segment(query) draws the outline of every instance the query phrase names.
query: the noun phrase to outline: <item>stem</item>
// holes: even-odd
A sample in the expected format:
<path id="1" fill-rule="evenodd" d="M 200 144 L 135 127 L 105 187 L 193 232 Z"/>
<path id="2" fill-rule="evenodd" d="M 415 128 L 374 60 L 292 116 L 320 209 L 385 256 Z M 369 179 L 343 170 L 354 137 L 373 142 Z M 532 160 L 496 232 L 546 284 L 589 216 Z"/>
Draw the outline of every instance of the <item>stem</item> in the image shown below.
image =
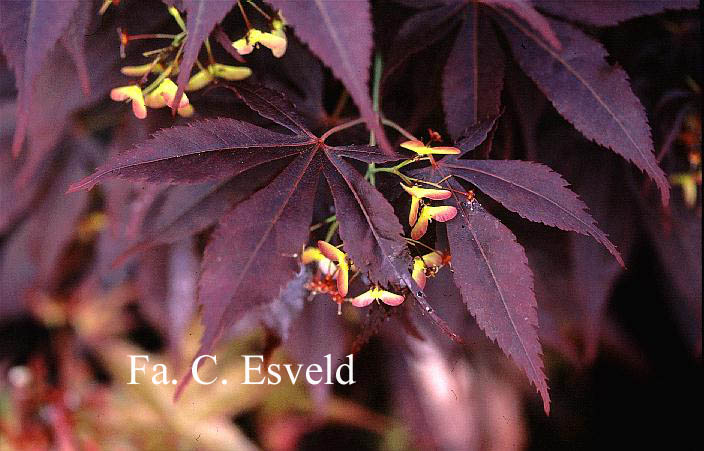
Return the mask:
<path id="1" fill-rule="evenodd" d="M 152 62 L 148 68 L 148 69 L 145 74 L 141 77 L 138 83 L 138 84 L 143 85 L 141 84 L 147 83 L 146 82 L 154 67 L 159 63 L 162 55 L 158 55 Z"/>
<path id="2" fill-rule="evenodd" d="M 178 64 L 177 62 L 183 50 L 183 45 L 178 50 L 174 59 L 170 64 L 148 87 L 143 90 L 145 94 L 147 94 L 154 89 L 156 89 L 163 80 L 170 75 L 174 68 Z"/>
<path id="3" fill-rule="evenodd" d="M 339 226 L 339 222 L 335 220 L 330 226 L 327 233 L 324 241 L 329 242 L 332 238 L 336 232 Z"/>
<path id="4" fill-rule="evenodd" d="M 406 184 L 410 184 L 410 180 L 417 180 L 404 174 L 400 172 L 400 169 L 407 165 L 418 161 L 422 161 L 424 158 L 419 159 L 413 159 L 405 160 L 395 166 L 391 167 L 383 167 L 377 168 L 374 163 L 369 163 L 365 177 L 373 186 L 375 183 L 375 174 L 379 172 L 385 172 L 394 174 L 401 178 Z"/>
<path id="5" fill-rule="evenodd" d="M 380 52 L 376 52 L 374 60 L 374 69 L 372 89 L 372 94 L 373 110 L 377 115 L 377 119 L 378 121 L 380 87 L 380 83 L 383 65 L 382 57 Z M 375 179 L 376 167 L 375 163 L 369 163 L 367 171 L 367 176 L 365 176 L 373 186 L 375 186 L 376 178 Z M 369 146 L 376 146 L 376 138 L 374 132 L 370 130 Z"/>
<path id="6" fill-rule="evenodd" d="M 169 13 L 175 20 L 181 29 L 185 32 L 186 30 L 186 26 L 178 10 L 174 7 L 169 7 L 168 9 Z"/>
<path id="7" fill-rule="evenodd" d="M 134 40 L 151 39 L 174 39 L 179 35 L 167 34 L 162 34 L 156 33 L 154 34 L 143 34 L 129 35 L 129 39 L 130 41 Z"/>
<path id="8" fill-rule="evenodd" d="M 209 38 L 206 38 L 204 45 L 205 43 L 205 45 L 209 61 L 209 65 L 211 65 L 215 64 L 215 60 L 213 55 L 212 52 L 211 47 L 209 42 Z"/>
<path id="9" fill-rule="evenodd" d="M 376 52 L 374 60 L 374 71 L 373 78 L 372 93 L 373 111 L 378 114 L 379 110 L 379 105 L 380 101 L 379 97 L 380 93 L 380 82 L 383 66 L 383 62 L 382 57 L 380 52 Z M 373 132 L 374 131 L 370 131 L 370 135 L 369 146 L 376 146 L 376 138 Z"/>
<path id="10" fill-rule="evenodd" d="M 406 160 L 400 163 L 396 166 L 394 167 L 398 170 L 399 170 L 407 165 L 415 162 L 422 161 L 426 159 L 425 157 L 421 158 L 415 158 Z"/>
<path id="11" fill-rule="evenodd" d="M 272 17 L 262 10 L 259 6 L 255 4 L 253 0 L 247 0 L 247 3 L 251 6 L 264 17 L 268 20 L 272 22 Z"/>
<path id="12" fill-rule="evenodd" d="M 377 171 L 377 169 L 375 163 L 369 163 L 368 166 L 365 176 L 365 178 L 369 181 L 371 185 L 375 186 L 375 175 Z"/>
<path id="13" fill-rule="evenodd" d="M 172 47 L 170 46 L 143 52 L 142 55 L 144 57 L 148 57 L 152 55 L 159 54 L 171 49 Z"/>
<path id="14" fill-rule="evenodd" d="M 343 90 L 338 100 L 334 110 L 330 118 L 332 119 L 331 123 L 335 123 L 335 122 L 339 117 L 349 98 L 349 95 L 346 89 Z"/>
<path id="15" fill-rule="evenodd" d="M 238 0 L 237 3 L 244 20 L 246 26 L 248 30 L 251 30 L 252 28 L 251 24 L 241 2 L 241 0 Z"/>
<path id="16" fill-rule="evenodd" d="M 391 173 L 401 178 L 403 182 L 410 185 L 412 179 L 399 171 L 396 167 L 385 168 L 385 167 L 378 168 L 369 166 L 368 171 L 374 174 L 378 172 L 382 172 Z"/>
<path id="17" fill-rule="evenodd" d="M 425 184 L 440 189 L 445 189 L 440 184 L 412 177 L 407 177 L 411 180 L 415 182 Z"/>
<path id="18" fill-rule="evenodd" d="M 111 0 L 103 0 L 103 2 L 98 12 L 99 15 L 103 15 L 106 12 L 110 5 L 112 5 L 113 1 Z"/>
<path id="19" fill-rule="evenodd" d="M 404 237 L 404 239 L 408 242 L 412 244 L 417 245 L 424 247 L 432 252 L 434 252 L 437 250 L 419 241 L 409 238 Z"/>
<path id="20" fill-rule="evenodd" d="M 195 63 L 201 71 L 202 70 L 207 70 L 207 69 L 197 58 L 195 62 Z"/>
<path id="21" fill-rule="evenodd" d="M 391 120 L 384 117 L 382 117 L 382 124 L 393 128 L 398 132 L 405 137 L 410 140 L 417 140 L 417 138 L 412 135 L 412 134 L 396 123 Z"/>
<path id="22" fill-rule="evenodd" d="M 318 229 L 324 225 L 325 224 L 327 224 L 332 223 L 336 221 L 336 215 L 331 215 L 331 216 L 327 218 L 321 222 L 314 225 L 310 227 L 310 231 L 312 232 Z"/>
<path id="23" fill-rule="evenodd" d="M 327 138 L 333 134 L 352 127 L 363 123 L 365 121 L 361 118 L 359 118 L 354 120 L 341 124 L 330 129 L 326 132 L 320 137 L 320 141 L 324 142 Z"/>

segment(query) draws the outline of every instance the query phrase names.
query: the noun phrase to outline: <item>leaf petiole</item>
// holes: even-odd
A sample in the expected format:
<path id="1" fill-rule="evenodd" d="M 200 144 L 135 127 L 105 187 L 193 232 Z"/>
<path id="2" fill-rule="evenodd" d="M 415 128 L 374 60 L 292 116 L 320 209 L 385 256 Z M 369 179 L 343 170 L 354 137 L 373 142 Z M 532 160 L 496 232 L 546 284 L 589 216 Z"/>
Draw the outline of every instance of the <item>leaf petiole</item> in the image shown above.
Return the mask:
<path id="1" fill-rule="evenodd" d="M 238 6 L 246 26 L 248 30 L 252 30 L 252 26 L 245 11 L 241 1 L 239 0 L 237 2 Z"/>
<path id="2" fill-rule="evenodd" d="M 271 22 L 273 20 L 272 17 L 265 12 L 257 5 L 255 3 L 253 0 L 247 0 L 247 3 L 251 6 L 259 13 L 269 21 Z"/>
<path id="3" fill-rule="evenodd" d="M 311 226 L 310 228 L 310 232 L 312 232 L 322 227 L 323 225 L 332 223 L 336 221 L 336 215 L 332 215 L 321 222 L 320 222 Z"/>
<path id="4" fill-rule="evenodd" d="M 381 121 L 383 125 L 388 126 L 394 129 L 402 135 L 409 140 L 418 140 L 412 134 L 395 122 L 382 116 Z"/>
<path id="5" fill-rule="evenodd" d="M 433 248 L 419 241 L 415 240 L 411 238 L 404 237 L 404 238 L 407 242 L 411 244 L 420 246 L 424 247 L 432 252 L 436 252 L 436 249 Z"/>
<path id="6" fill-rule="evenodd" d="M 325 239 L 324 241 L 329 242 L 335 234 L 336 233 L 339 226 L 339 222 L 336 220 L 331 223 L 331 224 L 326 234 Z"/>
<path id="7" fill-rule="evenodd" d="M 341 124 L 332 128 L 327 131 L 320 137 L 320 141 L 323 142 L 330 136 L 334 134 L 357 125 L 364 123 L 364 120 L 361 118 L 359 118 L 354 120 Z"/>

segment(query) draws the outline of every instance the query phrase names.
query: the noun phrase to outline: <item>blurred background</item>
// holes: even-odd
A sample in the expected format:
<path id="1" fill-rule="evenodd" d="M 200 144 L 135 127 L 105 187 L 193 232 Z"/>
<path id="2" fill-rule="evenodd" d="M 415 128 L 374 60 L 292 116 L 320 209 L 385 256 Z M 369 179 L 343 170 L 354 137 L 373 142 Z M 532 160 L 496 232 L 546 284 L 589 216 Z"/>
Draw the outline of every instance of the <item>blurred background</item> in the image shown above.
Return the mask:
<path id="1" fill-rule="evenodd" d="M 92 96 L 82 95 L 72 66 L 38 81 L 34 146 L 46 148 L 14 160 L 9 152 L 15 125 L 15 85 L 11 70 L 0 56 L 0 450 L 331 449 L 406 450 L 596 449 L 666 443 L 675 448 L 690 448 L 700 435 L 696 413 L 702 406 L 701 271 L 701 23 L 695 12 L 634 19 L 616 27 L 592 30 L 630 76 L 633 87 L 648 112 L 658 157 L 673 186 L 670 206 L 662 207 L 655 187 L 621 159 L 587 141 L 557 114 L 550 104 L 514 66 L 506 69 L 505 110 L 495 135 L 492 156 L 543 161 L 566 178 L 625 257 L 625 271 L 587 238 L 528 223 L 506 211 L 496 210 L 526 248 L 535 275 L 541 337 L 552 402 L 552 413 L 546 417 L 539 397 L 518 368 L 478 328 L 459 300 L 457 292 L 429 282 L 428 293 L 440 312 L 470 343 L 465 349 L 452 344 L 409 309 L 395 314 L 378 307 L 368 311 L 345 309 L 341 318 L 328 298 L 303 296 L 306 270 L 286 288 L 296 315 L 268 316 L 286 335 L 282 345 L 254 315 L 230 331 L 217 350 L 218 368 L 206 364 L 202 372 L 229 379 L 228 386 L 189 384 L 179 402 L 172 402 L 173 386 L 129 385 L 129 354 L 150 354 L 150 363 L 164 362 L 182 375 L 196 351 L 200 332 L 195 299 L 199 260 L 209 232 L 133 255 L 116 265 L 114 260 L 154 226 L 155 211 L 180 198 L 172 190 L 112 181 L 90 192 L 63 194 L 70 183 L 89 173 L 108 156 L 145 139 L 153 131 L 180 121 L 159 110 L 140 122 L 104 95 L 120 81 L 119 43 L 114 34 L 116 17 L 107 14 L 92 30 L 87 47 L 89 60 L 115 58 L 91 73 Z M 292 72 L 252 55 L 252 68 L 273 68 L 259 80 L 275 86 L 295 85 L 299 104 L 324 127 L 354 113 L 353 106 L 339 107 L 342 85 L 292 36 L 289 51 L 301 70 Z M 272 362 L 314 363 L 330 352 L 335 359 L 356 351 L 354 386 L 239 385 L 244 375 L 242 354 L 264 354 Z M 195 99 L 197 117 L 246 114 L 214 92 Z M 145 29 L 166 19 L 159 2 L 144 2 L 141 15 L 119 17 L 132 29 Z M 419 56 L 430 65 L 447 53 L 441 41 Z M 441 113 L 429 113 L 421 125 L 443 131 Z M 399 76 L 397 91 L 412 83 Z M 66 58 L 57 50 L 51 58 Z"/>

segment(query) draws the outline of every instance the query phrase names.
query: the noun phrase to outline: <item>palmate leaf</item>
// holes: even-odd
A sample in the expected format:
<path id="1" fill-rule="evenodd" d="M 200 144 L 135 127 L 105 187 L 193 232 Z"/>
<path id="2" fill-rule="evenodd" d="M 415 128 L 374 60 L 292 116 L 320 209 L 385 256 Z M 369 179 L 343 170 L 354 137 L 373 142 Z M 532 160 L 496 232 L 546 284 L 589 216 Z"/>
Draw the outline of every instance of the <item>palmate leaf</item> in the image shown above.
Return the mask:
<path id="1" fill-rule="evenodd" d="M 591 236 L 606 247 L 622 266 L 620 254 L 586 211 L 586 206 L 573 192 L 567 189 L 565 180 L 546 166 L 531 162 L 496 160 L 465 160 L 453 156 L 441 160 L 437 167 L 421 170 L 430 180 L 443 181 L 453 190 L 450 201 L 458 209 L 458 217 L 447 223 L 448 240 L 453 258 L 454 279 L 468 308 L 488 337 L 496 341 L 503 351 L 515 360 L 534 384 L 543 398 L 545 411 L 549 411 L 549 398 L 536 328 L 538 324 L 532 273 L 528 267 L 525 252 L 511 231 L 490 214 L 476 200 L 469 200 L 460 194 L 464 189 L 457 179 L 463 179 L 526 219 Z M 485 138 L 495 119 L 477 125 L 465 142 L 466 152 L 480 144 L 482 134 Z"/>
<path id="2" fill-rule="evenodd" d="M 655 160 L 652 141 L 646 115 L 642 105 L 630 88 L 626 74 L 621 68 L 610 66 L 605 59 L 607 53 L 601 45 L 574 27 L 565 23 L 550 21 L 562 45 L 562 50 L 554 49 L 532 30 L 515 18 L 501 12 L 499 22 L 506 35 L 515 57 L 521 67 L 535 82 L 563 117 L 588 138 L 610 149 L 632 162 L 654 179 L 661 192 L 662 202 L 667 203 L 669 196 L 669 185 L 667 179 Z"/>
<path id="3" fill-rule="evenodd" d="M 373 109 L 368 87 L 373 43 L 373 30 L 370 6 L 367 0 L 349 2 L 322 0 L 268 0 L 274 7 L 282 11 L 283 15 L 299 37 L 332 71 L 345 85 L 370 130 L 374 132 L 382 148 L 389 154 L 394 153 Z"/>
<path id="4" fill-rule="evenodd" d="M 202 192 L 191 191 L 193 203 L 159 229 L 175 238 L 186 232 L 199 230 L 212 221 L 214 215 L 223 211 L 225 200 L 217 193 L 223 189 L 223 197 L 232 199 L 235 205 L 220 217 L 214 233 L 206 248 L 199 285 L 199 301 L 203 306 L 204 336 L 199 354 L 208 352 L 223 333 L 249 311 L 272 301 L 298 270 L 298 261 L 294 257 L 308 240 L 317 185 L 323 176 L 331 189 L 339 217 L 342 239 L 351 257 L 375 281 L 398 287 L 409 287 L 425 313 L 451 336 L 460 341 L 437 316 L 411 278 L 409 270 L 410 257 L 401 234 L 402 230 L 390 204 L 344 158 L 386 163 L 399 157 L 386 155 L 377 148 L 365 146 L 330 147 L 303 127 L 291 104 L 281 96 L 266 89 L 243 85 L 231 88 L 251 107 L 293 133 L 278 133 L 231 119 L 197 122 L 188 127 L 175 127 L 161 131 L 147 142 L 111 159 L 91 176 L 73 185 L 71 190 L 88 189 L 104 179 L 116 177 L 155 183 L 191 184 L 201 182 L 210 183 Z M 243 181 L 237 176 L 268 163 L 285 160 L 288 164 L 271 182 L 244 200 L 229 197 L 232 180 Z M 214 185 L 212 179 L 227 180 L 224 184 Z M 197 213 L 205 213 L 205 218 L 196 218 Z"/>
<path id="5" fill-rule="evenodd" d="M 558 0 L 533 0 L 537 7 L 551 14 L 584 23 L 599 26 L 612 26 L 624 21 L 640 16 L 658 14 L 670 10 L 695 9 L 699 6 L 700 2 L 696 0 L 650 0 L 646 1 L 632 0 L 603 0 L 588 2 L 569 2 Z"/>
<path id="6" fill-rule="evenodd" d="M 488 1 L 470 2 L 455 12 L 462 24 L 444 70 L 443 85 L 443 104 L 447 129 L 454 138 L 459 138 L 466 127 L 499 112 L 504 62 L 492 27 L 484 24 L 488 16 L 505 34 L 514 56 L 521 68 L 538 86 L 563 117 L 588 138 L 612 150 L 637 166 L 655 180 L 661 192 L 663 202 L 668 202 L 669 185 L 653 154 L 653 146 L 645 111 L 631 89 L 625 71 L 606 62 L 607 53 L 601 45 L 571 25 L 542 17 L 525 1 Z M 408 21 L 431 37 L 428 41 L 445 37 L 454 24 L 453 19 L 444 15 L 454 11 L 445 2 L 433 8 L 421 10 Z M 666 9 L 665 2 L 656 2 L 659 6 L 634 5 L 649 2 L 634 2 L 616 1 L 613 8 L 629 18 Z M 573 20 L 572 12 L 583 8 L 545 0 L 546 9 L 553 8 L 566 11 L 565 16 Z M 687 2 L 672 2 L 672 9 L 692 6 Z M 599 7 L 593 5 L 586 9 L 592 17 Z M 429 8 L 420 2 L 415 6 Z M 465 4 L 459 0 L 449 4 Z"/>

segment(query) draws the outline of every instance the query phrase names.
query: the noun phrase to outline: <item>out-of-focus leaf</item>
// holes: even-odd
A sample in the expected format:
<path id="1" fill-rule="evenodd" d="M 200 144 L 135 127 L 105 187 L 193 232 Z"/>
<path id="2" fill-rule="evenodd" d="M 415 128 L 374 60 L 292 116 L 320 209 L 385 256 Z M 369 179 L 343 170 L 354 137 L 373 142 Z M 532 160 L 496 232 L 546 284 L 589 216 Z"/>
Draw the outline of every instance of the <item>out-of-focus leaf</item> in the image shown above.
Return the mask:
<path id="1" fill-rule="evenodd" d="M 449 4 L 423 10 L 414 14 L 400 27 L 392 45 L 388 49 L 389 53 L 384 72 L 384 81 L 396 72 L 409 58 L 427 48 L 436 42 L 447 37 L 459 20 L 456 16 L 458 11 L 463 6 L 458 4 Z M 426 29 L 428 33 L 418 32 Z"/>
<path id="2" fill-rule="evenodd" d="M 480 0 L 485 4 L 492 6 L 497 6 L 505 10 L 510 11 L 524 21 L 535 31 L 539 33 L 542 38 L 554 48 L 559 50 L 561 46 L 559 38 L 555 33 L 549 21 L 534 9 L 530 0 Z"/>
<path id="3" fill-rule="evenodd" d="M 309 293 L 305 285 L 310 281 L 311 275 L 310 271 L 303 266 L 299 272 L 281 291 L 278 297 L 264 307 L 264 311 L 261 316 L 262 320 L 270 330 L 274 331 L 284 342 L 288 340 L 290 332 L 294 324 L 304 308 L 304 302 Z"/>
<path id="4" fill-rule="evenodd" d="M 18 155 L 27 132 L 31 104 L 35 95 L 34 82 L 46 61 L 50 52 L 62 35 L 72 18 L 76 9 L 82 3 L 77 0 L 39 0 L 23 1 L 3 0 L 0 4 L 0 45 L 7 59 L 14 70 L 18 92 L 17 121 L 13 143 L 13 154 Z"/>
<path id="5" fill-rule="evenodd" d="M 0 304 L 2 308 L 0 315 L 16 314 L 22 312 L 22 306 L 32 288 L 41 291 L 53 290 L 61 254 L 74 235 L 77 221 L 85 209 L 88 198 L 85 192 L 72 200 L 62 194 L 72 179 L 86 173 L 84 161 L 87 155 L 83 152 L 76 150 L 70 153 L 64 150 L 61 160 L 51 167 L 58 172 L 51 179 L 29 214 L 3 242 L 0 246 Z M 73 142 L 71 147 L 78 148 L 84 144 Z"/>
<path id="6" fill-rule="evenodd" d="M 318 296 L 305 303 L 302 311 L 290 330 L 289 338 L 284 345 L 285 349 L 294 360 L 305 365 L 318 364 L 325 368 L 326 364 L 325 355 L 330 354 L 333 368 L 341 363 L 345 349 L 343 324 L 334 309 L 330 309 L 331 303 L 322 296 Z M 330 395 L 331 385 L 324 384 L 311 385 L 311 394 L 315 403 L 319 406 L 324 406 Z"/>
<path id="7" fill-rule="evenodd" d="M 695 356 L 702 356 L 702 330 L 701 326 L 702 314 L 702 240 L 701 197 L 698 204 L 698 213 L 696 207 L 692 209 L 688 208 L 680 197 L 674 200 L 662 221 L 650 211 L 653 207 L 646 201 L 641 204 L 643 221 L 665 270 L 676 296 L 672 296 L 671 309 L 685 339 Z"/>
<path id="8" fill-rule="evenodd" d="M 576 21 L 598 26 L 612 26 L 624 21 L 641 16 L 657 14 L 670 10 L 695 9 L 701 4 L 696 0 L 650 0 L 646 1 L 630 0 L 615 0 L 587 2 L 573 2 L 557 0 L 535 0 L 534 2 L 538 8 L 552 14 Z"/>
<path id="9" fill-rule="evenodd" d="M 91 22 L 92 17 L 95 12 L 91 1 L 82 1 L 80 5 L 76 9 L 66 29 L 62 34 L 60 40 L 73 60 L 84 95 L 88 96 L 90 93 L 90 77 L 85 49 L 85 37 L 89 32 L 88 28 Z"/>
<path id="10" fill-rule="evenodd" d="M 129 253 L 159 244 L 168 244 L 200 232 L 214 224 L 229 209 L 269 183 L 273 177 L 274 168 L 270 165 L 262 165 L 233 178 L 193 185 L 176 185 L 165 190 L 157 201 L 152 204 L 145 216 L 140 242 L 130 249 Z"/>
<path id="11" fill-rule="evenodd" d="M 0 236 L 20 218 L 42 187 L 42 178 L 40 174 L 35 174 L 31 183 L 24 187 L 17 186 L 16 180 L 25 159 L 20 157 L 16 159 L 8 152 L 0 152 Z M 9 149 L 11 145 L 14 128 L 14 114 L 15 106 L 13 102 L 5 102 L 0 107 L 0 148 Z"/>
<path id="12" fill-rule="evenodd" d="M 196 298 L 196 288 L 198 276 L 198 259 L 194 252 L 192 239 L 185 239 L 168 246 L 158 246 L 145 253 L 140 260 L 140 266 L 137 276 L 141 304 L 140 305 L 147 317 L 166 337 L 174 363 L 183 360 L 181 353 L 182 338 L 186 331 L 192 319 L 197 305 Z"/>
<path id="13" fill-rule="evenodd" d="M 446 123 L 451 136 L 456 139 L 460 137 L 467 127 L 499 113 L 503 83 L 504 56 L 499 46 L 493 29 L 485 16 L 480 14 L 480 4 L 472 2 L 466 7 L 466 15 L 445 66 L 443 80 L 443 105 Z"/>
<path id="14" fill-rule="evenodd" d="M 199 385 L 186 395 L 183 404 L 186 408 L 175 407 L 172 400 L 173 386 L 152 384 L 148 379 L 132 385 L 124 383 L 116 384 L 116 391 L 109 399 L 110 407 L 103 412 L 104 422 L 110 429 L 119 428 L 124 432 L 125 425 L 129 425 L 128 431 L 138 437 L 157 437 L 157 443 L 179 444 L 183 446 L 193 446 L 194 441 L 203 449 L 224 449 L 231 448 L 252 451 L 258 448 L 230 421 L 230 417 L 241 412 L 240 410 L 256 405 L 269 389 L 265 386 L 243 385 L 245 370 L 240 360 L 239 364 L 225 361 L 220 354 L 218 361 L 218 377 L 229 380 L 228 384 Z M 101 361 L 115 380 L 129 381 L 131 377 L 130 361 L 125 355 L 145 355 L 144 350 L 113 341 L 105 344 L 99 348 Z M 146 367 L 156 364 L 168 365 L 167 361 L 159 356 L 151 355 Z M 204 368 L 201 373 L 204 380 L 213 379 L 212 368 Z"/>
<path id="15" fill-rule="evenodd" d="M 114 28 L 110 28 L 110 23 L 105 23 L 94 32 L 89 34 L 80 32 L 81 23 L 71 22 L 58 44 L 52 46 L 45 56 L 42 64 L 34 75 L 32 83 L 31 99 L 18 98 L 18 111 L 26 110 L 27 119 L 24 125 L 25 131 L 18 132 L 20 126 L 19 121 L 15 133 L 15 143 L 22 143 L 16 139 L 21 135 L 26 144 L 27 156 L 22 169 L 16 176 L 16 183 L 23 188 L 33 183 L 32 178 L 61 139 L 72 113 L 89 105 L 105 95 L 107 91 L 117 83 L 120 75 L 116 68 L 119 62 L 118 43 L 113 39 Z M 83 57 L 90 68 L 88 81 L 77 75 L 76 65 L 67 63 Z M 80 38 L 84 40 L 85 53 L 82 52 L 72 33 L 80 33 Z M 85 14 L 84 7 L 92 11 L 91 5 L 82 4 L 75 11 L 76 15 Z M 82 84 L 90 83 L 91 90 L 89 96 L 82 92 Z M 29 2 L 20 2 L 10 1 L 5 4 L 29 4 Z M 68 2 L 45 2 L 56 3 L 62 7 Z M 21 116 L 18 112 L 17 120 L 21 120 Z M 20 78 L 16 76 L 18 87 Z"/>
<path id="16" fill-rule="evenodd" d="M 253 70 L 267 86 L 287 94 L 288 99 L 294 104 L 296 108 L 306 119 L 305 123 L 308 128 L 318 128 L 328 119 L 324 106 L 324 77 L 323 66 L 307 47 L 298 40 L 296 35 L 287 36 L 287 49 L 284 58 L 273 58 L 265 53 L 255 53 L 247 60 Z"/>

